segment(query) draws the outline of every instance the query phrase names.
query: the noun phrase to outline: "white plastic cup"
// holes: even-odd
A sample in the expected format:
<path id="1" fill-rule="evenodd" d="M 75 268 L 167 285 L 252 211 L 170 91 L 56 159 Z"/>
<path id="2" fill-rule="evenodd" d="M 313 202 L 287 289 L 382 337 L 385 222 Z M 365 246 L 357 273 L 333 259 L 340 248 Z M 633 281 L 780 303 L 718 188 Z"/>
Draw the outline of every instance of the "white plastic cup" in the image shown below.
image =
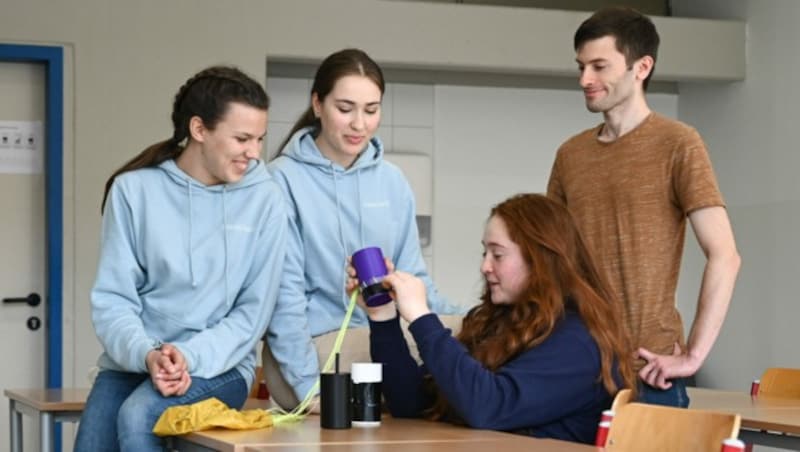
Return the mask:
<path id="1" fill-rule="evenodd" d="M 352 396 L 352 425 L 355 427 L 375 427 L 379 426 L 381 422 L 382 400 L 381 388 L 382 376 L 382 363 L 352 363 L 351 368 L 352 388 L 351 392 Z"/>

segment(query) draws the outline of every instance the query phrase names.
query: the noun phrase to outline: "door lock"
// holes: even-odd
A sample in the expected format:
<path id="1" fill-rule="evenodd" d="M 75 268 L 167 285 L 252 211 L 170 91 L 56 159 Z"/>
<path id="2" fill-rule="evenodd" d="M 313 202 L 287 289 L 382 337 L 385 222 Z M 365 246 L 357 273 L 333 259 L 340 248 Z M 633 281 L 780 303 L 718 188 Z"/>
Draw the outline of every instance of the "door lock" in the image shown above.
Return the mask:
<path id="1" fill-rule="evenodd" d="M 42 323 L 40 318 L 36 316 L 32 316 L 27 319 L 26 324 L 29 330 L 34 331 L 38 330 L 41 326 Z"/>
<path id="2" fill-rule="evenodd" d="M 30 293 L 27 297 L 3 298 L 3 303 L 25 303 L 33 307 L 38 306 L 41 302 L 41 298 L 39 294 L 35 293 Z"/>

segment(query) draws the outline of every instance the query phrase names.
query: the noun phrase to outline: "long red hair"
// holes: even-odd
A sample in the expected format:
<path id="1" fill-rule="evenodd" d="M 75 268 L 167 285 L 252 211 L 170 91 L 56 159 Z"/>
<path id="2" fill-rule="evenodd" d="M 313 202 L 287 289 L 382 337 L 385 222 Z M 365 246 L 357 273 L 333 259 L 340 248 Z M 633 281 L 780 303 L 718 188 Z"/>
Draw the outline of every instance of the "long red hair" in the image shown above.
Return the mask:
<path id="1" fill-rule="evenodd" d="M 567 304 L 579 314 L 598 346 L 601 357 L 601 370 L 599 378 L 610 395 L 614 395 L 620 389 L 615 378 L 616 368 L 624 386 L 635 390 L 635 377 L 631 361 L 631 348 L 622 324 L 621 309 L 580 234 L 572 217 L 564 206 L 542 195 L 536 194 L 520 194 L 507 199 L 493 208 L 490 215 L 502 220 L 512 241 L 519 246 L 522 255 L 531 270 L 523 294 L 512 304 L 496 305 L 492 303 L 489 286 L 485 285 L 481 298 L 482 303 L 471 309 L 465 317 L 457 339 L 465 345 L 471 355 L 488 369 L 494 371 L 521 353 L 541 343 L 548 337 L 565 314 Z M 436 402 L 428 413 L 436 420 L 449 411 L 447 402 L 437 390 Z"/>

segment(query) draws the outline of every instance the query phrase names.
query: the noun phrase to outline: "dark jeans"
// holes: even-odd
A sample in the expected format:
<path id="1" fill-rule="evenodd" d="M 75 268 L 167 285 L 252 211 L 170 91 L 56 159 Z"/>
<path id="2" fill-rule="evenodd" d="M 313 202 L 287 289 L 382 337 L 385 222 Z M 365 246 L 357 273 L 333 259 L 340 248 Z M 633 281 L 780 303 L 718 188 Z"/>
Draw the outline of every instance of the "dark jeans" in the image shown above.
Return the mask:
<path id="1" fill-rule="evenodd" d="M 680 378 L 671 380 L 672 386 L 666 390 L 662 390 L 648 385 L 640 381 L 638 386 L 639 394 L 639 402 L 650 404 L 670 406 L 684 408 L 688 407 L 690 401 L 686 389 L 686 379 Z"/>
<path id="2" fill-rule="evenodd" d="M 82 413 L 74 448 L 75 452 L 130 451 L 161 451 L 164 447 L 163 440 L 152 433 L 152 429 L 161 414 L 170 406 L 190 404 L 213 397 L 218 398 L 230 407 L 239 409 L 244 403 L 248 394 L 246 381 L 235 368 L 217 377 L 209 379 L 193 377 L 189 390 L 182 396 L 164 397 L 153 387 L 149 375 L 108 370 L 100 371 L 90 392 L 85 409 Z"/>

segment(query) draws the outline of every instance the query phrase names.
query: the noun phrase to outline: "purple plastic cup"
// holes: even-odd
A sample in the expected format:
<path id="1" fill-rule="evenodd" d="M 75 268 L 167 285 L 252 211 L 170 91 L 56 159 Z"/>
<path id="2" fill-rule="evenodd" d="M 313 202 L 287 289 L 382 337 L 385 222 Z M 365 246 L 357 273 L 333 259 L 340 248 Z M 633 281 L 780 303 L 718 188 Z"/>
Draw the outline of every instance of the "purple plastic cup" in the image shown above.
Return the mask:
<path id="1" fill-rule="evenodd" d="M 382 281 L 388 272 L 380 247 L 368 247 L 355 252 L 352 257 L 352 264 L 356 271 L 360 284 L 362 295 L 367 306 L 374 307 L 382 305 L 393 301 L 388 290 L 382 286 Z"/>

